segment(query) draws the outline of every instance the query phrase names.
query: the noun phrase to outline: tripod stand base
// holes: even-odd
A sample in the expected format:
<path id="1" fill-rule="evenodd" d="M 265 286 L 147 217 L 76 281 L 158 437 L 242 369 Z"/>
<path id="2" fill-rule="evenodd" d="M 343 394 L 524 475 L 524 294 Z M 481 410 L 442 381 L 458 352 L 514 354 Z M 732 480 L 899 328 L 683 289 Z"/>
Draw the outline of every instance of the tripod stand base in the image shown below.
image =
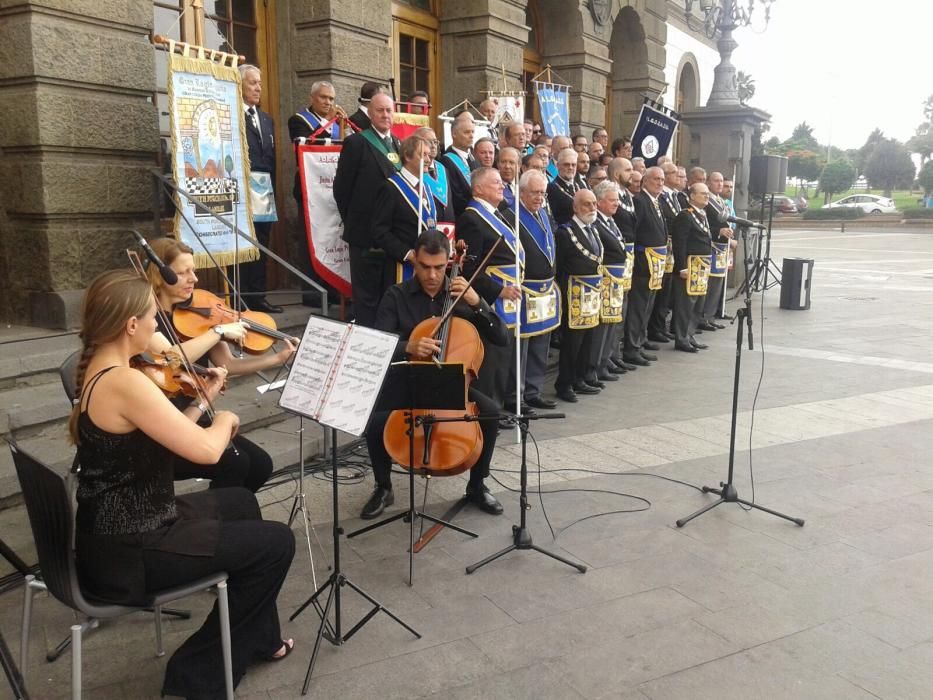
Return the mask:
<path id="1" fill-rule="evenodd" d="M 738 497 L 737 491 L 733 483 L 721 483 L 719 489 L 707 486 L 702 487 L 703 493 L 713 493 L 721 496 L 718 500 L 705 506 L 687 517 L 675 521 L 678 528 L 682 527 L 692 520 L 724 503 L 738 503 L 750 508 L 756 509 L 792 522 L 799 526 L 804 526 L 805 521 L 745 500 Z"/>
<path id="2" fill-rule="evenodd" d="M 357 586 L 342 572 L 334 572 L 328 579 L 289 619 L 292 621 L 310 605 L 314 606 L 321 619 L 311 657 L 302 688 L 302 695 L 306 695 L 323 638 L 336 646 L 340 646 L 347 641 L 373 617 L 379 612 L 383 612 L 420 640 L 420 634 L 371 596 Z M 340 632 L 340 606 L 337 602 L 335 625 L 330 623 L 330 613 L 335 601 L 339 599 L 340 589 L 344 586 L 348 586 L 373 606 L 345 635 Z M 320 603 L 320 598 L 325 591 L 329 591 L 323 608 Z"/>
<path id="3" fill-rule="evenodd" d="M 476 563 L 466 567 L 466 574 L 470 574 L 489 563 L 505 555 L 514 550 L 533 550 L 559 561 L 583 573 L 587 572 L 587 567 L 569 560 L 534 544 L 530 531 L 527 527 L 520 527 L 513 524 L 513 543 L 499 552 L 495 553 Z"/>

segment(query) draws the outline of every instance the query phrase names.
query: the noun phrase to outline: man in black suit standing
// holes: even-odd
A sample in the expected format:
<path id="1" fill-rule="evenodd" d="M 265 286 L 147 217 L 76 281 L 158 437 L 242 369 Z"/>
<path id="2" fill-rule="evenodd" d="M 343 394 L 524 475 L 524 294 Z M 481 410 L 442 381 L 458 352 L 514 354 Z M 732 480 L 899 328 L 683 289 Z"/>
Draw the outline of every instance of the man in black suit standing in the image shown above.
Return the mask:
<path id="1" fill-rule="evenodd" d="M 724 293 L 728 254 L 734 234 L 727 220 L 730 212 L 721 196 L 724 180 L 723 175 L 719 172 L 711 172 L 707 181 L 709 192 L 709 199 L 705 209 L 712 236 L 713 256 L 707 293 L 698 328 L 703 331 L 714 331 L 726 327 L 714 320 L 721 310 L 722 298 Z"/>
<path id="2" fill-rule="evenodd" d="M 557 176 L 548 184 L 548 202 L 551 213 L 556 222 L 561 226 L 570 222 L 574 214 L 573 202 L 575 194 L 580 188 L 576 181 L 578 154 L 573 148 L 562 149 L 557 158 Z"/>
<path id="3" fill-rule="evenodd" d="M 643 348 L 647 338 L 647 322 L 652 310 L 655 294 L 662 287 L 666 257 L 667 231 L 658 199 L 663 189 L 664 175 L 662 169 L 655 166 L 647 169 L 642 179 L 642 190 L 634 199 L 636 224 L 635 229 L 635 259 L 627 315 L 625 321 L 623 359 L 630 364 L 646 366 L 657 359 L 656 355 L 647 354 Z"/>
<path id="4" fill-rule="evenodd" d="M 611 182 L 602 182 L 593 191 L 597 199 L 597 217 L 594 227 L 598 232 L 604 249 L 602 301 L 600 323 L 594 334 L 590 363 L 584 380 L 588 383 L 599 387 L 599 382 L 618 381 L 617 373 L 610 372 L 611 359 L 614 351 L 618 351 L 623 318 L 625 268 L 627 256 L 624 237 L 613 219 L 621 203 L 618 186 Z"/>
<path id="5" fill-rule="evenodd" d="M 253 65 L 244 65 L 239 67 L 241 78 L 241 88 L 244 104 L 247 145 L 251 171 L 268 174 L 274 191 L 276 157 L 275 159 L 274 125 L 270 115 L 259 109 L 262 91 L 261 70 Z M 282 308 L 271 304 L 265 299 L 266 285 L 266 270 L 267 256 L 261 252 L 258 260 L 243 264 L 240 268 L 240 292 L 247 295 L 244 299 L 251 310 L 269 313 L 282 313 Z M 269 246 L 273 222 L 253 222 L 257 241 L 265 247 Z"/>
<path id="6" fill-rule="evenodd" d="M 706 208 L 709 198 L 709 191 L 706 184 L 697 181 L 688 189 L 689 205 L 675 217 L 671 230 L 675 262 L 675 271 L 672 282 L 673 309 L 672 328 L 675 338 L 675 349 L 684 352 L 695 353 L 707 346 L 696 341 L 694 335 L 704 305 L 709 276 L 712 249 L 710 223 L 707 217 Z"/>
<path id="7" fill-rule="evenodd" d="M 560 227 L 556 235 L 557 255 L 557 275 L 563 299 L 559 368 L 555 386 L 558 398 L 569 403 L 578 402 L 577 394 L 591 395 L 599 393 L 600 387 L 588 384 L 584 378 L 591 355 L 593 337 L 600 322 L 603 248 L 595 223 L 597 215 L 597 199 L 591 190 L 579 190 L 573 197 L 573 216 L 567 224 Z"/>
<path id="8" fill-rule="evenodd" d="M 439 158 L 440 163 L 445 167 L 453 204 L 454 214 L 457 218 L 463 213 L 468 202 L 472 199 L 470 173 L 479 166 L 471 151 L 473 144 L 474 133 L 475 127 L 473 117 L 468 111 L 463 111 L 455 118 L 451 128 L 452 143 Z"/>
<path id="9" fill-rule="evenodd" d="M 668 233 L 668 256 L 663 285 L 656 296 L 654 308 L 648 323 L 648 340 L 657 343 L 667 343 L 673 338 L 668 331 L 667 317 L 672 304 L 671 299 L 671 288 L 672 278 L 675 274 L 673 252 L 670 246 L 670 233 L 674 219 L 682 208 L 679 196 L 679 179 L 677 173 L 677 167 L 672 161 L 667 161 L 661 166 L 665 177 L 665 183 L 659 201 Z M 645 349 L 656 351 L 659 347 L 646 343 Z"/>
<path id="10" fill-rule="evenodd" d="M 366 82 L 361 86 L 360 95 L 358 99 L 359 107 L 353 114 L 348 117 L 349 121 L 355 125 L 359 131 L 363 131 L 371 127 L 372 124 L 369 112 L 369 108 L 372 99 L 376 94 L 383 93 L 384 89 L 380 84 L 373 82 Z"/>
<path id="11" fill-rule="evenodd" d="M 395 102 L 385 93 L 377 93 L 371 99 L 368 110 L 372 126 L 362 132 L 349 136 L 344 142 L 338 164 L 333 186 L 334 197 L 344 225 L 343 238 L 349 244 L 353 310 L 356 322 L 367 327 L 373 327 L 378 305 L 386 285 L 384 281 L 385 253 L 376 247 L 373 237 L 374 202 L 385 181 L 401 167 L 399 140 L 391 134 Z"/>

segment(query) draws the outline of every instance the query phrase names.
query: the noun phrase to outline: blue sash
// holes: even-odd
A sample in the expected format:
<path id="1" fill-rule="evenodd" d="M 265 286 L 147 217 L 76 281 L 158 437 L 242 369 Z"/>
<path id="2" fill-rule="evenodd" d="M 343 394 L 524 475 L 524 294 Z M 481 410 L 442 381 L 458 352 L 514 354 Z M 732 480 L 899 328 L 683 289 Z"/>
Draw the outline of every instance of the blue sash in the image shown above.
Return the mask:
<path id="1" fill-rule="evenodd" d="M 448 158 L 460 172 L 466 181 L 470 184 L 471 178 L 471 173 L 468 165 L 459 154 L 452 150 L 448 150 L 446 154 Z"/>
<path id="2" fill-rule="evenodd" d="M 515 195 L 508 187 L 504 187 L 503 192 L 503 198 L 507 205 L 510 210 L 515 210 Z"/>
<path id="3" fill-rule="evenodd" d="M 533 212 L 522 206 L 519 212 L 520 222 L 547 258 L 552 267 L 555 265 L 555 241 L 553 232 L 550 226 L 549 216 L 546 211 L 542 210 L 543 214 L 542 218 L 543 226 L 539 223 Z"/>
<path id="4" fill-rule="evenodd" d="M 448 204 L 449 190 L 446 169 L 443 164 L 438 163 L 434 168 L 438 176 L 435 177 L 426 172 L 424 176 L 425 185 L 430 189 L 433 195 L 445 208 Z"/>
<path id="5" fill-rule="evenodd" d="M 313 133 L 320 129 L 323 123 L 319 118 L 308 109 L 303 109 L 296 114 L 303 119 L 311 129 Z M 340 129 L 339 122 L 335 121 L 330 128 L 330 138 L 336 140 L 340 140 Z"/>
<path id="6" fill-rule="evenodd" d="M 467 205 L 466 210 L 471 210 L 487 223 L 498 235 L 504 239 L 504 243 L 511 249 L 513 255 L 518 251 L 520 264 L 524 269 L 524 251 L 515 236 L 515 231 L 511 228 L 503 221 L 487 210 L 483 204 L 475 200 L 471 200 Z"/>
<path id="7" fill-rule="evenodd" d="M 403 196 L 417 219 L 419 212 L 419 196 L 417 192 L 400 173 L 396 172 L 389 179 L 395 186 Z M 436 207 L 433 196 L 424 197 L 424 205 L 421 209 L 421 219 L 426 228 L 432 228 L 436 226 L 437 220 L 437 216 Z"/>
<path id="8" fill-rule="evenodd" d="M 712 242 L 713 253 L 711 257 L 710 276 L 717 277 L 722 277 L 726 275 L 727 271 L 729 242 L 722 243 L 716 242 Z"/>
<path id="9" fill-rule="evenodd" d="M 546 169 L 546 173 L 549 182 L 554 180 L 558 174 L 557 165 L 549 161 Z"/>
<path id="10" fill-rule="evenodd" d="M 503 286 L 521 285 L 521 273 L 524 268 L 524 251 L 515 235 L 515 231 L 508 227 L 506 223 L 487 210 L 484 205 L 472 199 L 468 204 L 466 210 L 472 210 L 491 227 L 503 240 L 513 253 L 518 252 L 521 270 L 516 270 L 515 263 L 495 266 L 490 265 L 486 267 L 485 273 Z M 517 320 L 521 302 L 512 301 L 499 298 L 495 300 L 494 308 L 507 327 L 514 327 Z"/>
<path id="11" fill-rule="evenodd" d="M 553 279 L 540 281 L 524 279 L 522 283 L 524 296 L 521 311 L 521 329 L 520 334 L 522 338 L 531 337 L 547 333 L 560 326 L 561 318 L 561 296 L 560 289 Z"/>

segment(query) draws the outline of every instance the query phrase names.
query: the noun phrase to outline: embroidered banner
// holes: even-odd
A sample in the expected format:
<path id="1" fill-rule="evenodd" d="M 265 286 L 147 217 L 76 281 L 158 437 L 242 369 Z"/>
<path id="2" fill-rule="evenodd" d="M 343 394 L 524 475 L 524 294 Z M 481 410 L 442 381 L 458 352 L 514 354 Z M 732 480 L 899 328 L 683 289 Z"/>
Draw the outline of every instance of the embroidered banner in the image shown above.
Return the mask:
<path id="1" fill-rule="evenodd" d="M 666 154 L 677 128 L 678 119 L 647 104 L 643 104 L 632 136 L 633 156 L 644 158 L 646 166 L 651 167 L 656 165 L 659 157 Z"/>
<path id="2" fill-rule="evenodd" d="M 181 44 L 185 55 L 175 54 L 175 45 L 171 43 L 169 52 L 168 99 L 172 145 L 173 172 L 176 183 L 195 200 L 255 239 L 250 203 L 248 148 L 246 138 L 245 113 L 241 95 L 239 72 L 236 68 L 236 56 Z M 253 243 L 236 235 L 231 229 L 207 213 L 200 211 L 182 195 L 176 195 L 178 200 L 174 226 L 176 236 L 195 251 L 195 263 L 198 267 L 209 264 L 210 257 L 203 251 L 205 246 L 221 265 L 257 260 L 260 253 Z"/>
<path id="3" fill-rule="evenodd" d="M 560 135 L 565 136 L 570 136 L 569 123 L 569 94 L 570 86 L 535 81 L 534 86 L 540 110 L 542 123 L 547 135 L 552 137 Z"/>
<path id="4" fill-rule="evenodd" d="M 297 145 L 299 169 L 302 191 L 305 228 L 312 265 L 320 277 L 346 297 L 352 296 L 348 245 L 342 238 L 343 224 L 333 197 L 333 182 L 342 146 L 336 145 L 305 145 Z"/>

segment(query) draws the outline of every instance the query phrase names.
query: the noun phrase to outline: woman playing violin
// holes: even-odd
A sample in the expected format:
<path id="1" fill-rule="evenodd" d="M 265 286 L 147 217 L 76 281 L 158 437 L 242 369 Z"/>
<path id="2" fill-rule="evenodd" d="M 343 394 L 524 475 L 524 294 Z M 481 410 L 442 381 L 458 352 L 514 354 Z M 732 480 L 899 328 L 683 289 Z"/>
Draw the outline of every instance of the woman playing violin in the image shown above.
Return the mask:
<path id="1" fill-rule="evenodd" d="M 75 555 L 82 586 L 102 600 L 144 606 L 154 591 L 180 585 L 220 571 L 227 571 L 234 683 L 241 678 L 250 662 L 285 658 L 294 642 L 282 641 L 275 601 L 294 554 L 294 536 L 285 524 L 263 521 L 254 495 L 243 488 L 215 489 L 178 497 L 174 496 L 172 462 L 175 456 L 203 465 L 217 463 L 239 426 L 237 415 L 226 411 L 217 412 L 210 427 L 201 427 L 176 409 L 157 386 L 129 365 L 131 358 L 147 349 L 156 330 L 156 305 L 149 283 L 132 272 L 117 270 L 98 275 L 86 292 L 82 312 L 82 352 L 77 371 L 78 400 L 72 412 L 69 428 L 82 468 L 78 476 Z M 167 664 L 162 694 L 201 698 L 224 697 L 224 682 L 218 611 L 216 605 L 201 628 L 178 648 Z M 222 381 L 224 372 L 217 368 L 210 381 L 215 385 Z"/>
<path id="2" fill-rule="evenodd" d="M 218 325 L 207 331 L 182 343 L 185 353 L 194 364 L 206 364 L 205 359 L 216 367 L 224 368 L 228 376 L 247 374 L 283 364 L 295 351 L 296 344 L 287 339 L 280 351 L 257 356 L 235 357 L 227 344 L 241 342 L 246 335 L 246 324 L 235 321 Z M 177 460 L 175 470 L 176 479 L 199 478 L 211 478 L 211 488 L 242 486 L 254 492 L 263 485 L 271 473 L 273 467 L 271 458 L 262 448 L 241 436 L 232 439 L 235 450 L 227 449 L 217 464 L 207 467 L 182 459 Z M 160 305 L 170 315 L 175 307 L 191 298 L 197 282 L 192 249 L 180 241 L 169 238 L 152 240 L 151 246 L 161 260 L 177 274 L 179 280 L 173 285 L 166 284 L 157 270 L 151 265 L 147 273 Z M 190 418 L 198 420 L 222 388 L 215 384 L 208 387 L 207 401 L 182 397 L 172 402 Z M 170 338 L 175 334 L 160 325 L 147 348 L 150 354 L 158 355 L 173 348 Z"/>

